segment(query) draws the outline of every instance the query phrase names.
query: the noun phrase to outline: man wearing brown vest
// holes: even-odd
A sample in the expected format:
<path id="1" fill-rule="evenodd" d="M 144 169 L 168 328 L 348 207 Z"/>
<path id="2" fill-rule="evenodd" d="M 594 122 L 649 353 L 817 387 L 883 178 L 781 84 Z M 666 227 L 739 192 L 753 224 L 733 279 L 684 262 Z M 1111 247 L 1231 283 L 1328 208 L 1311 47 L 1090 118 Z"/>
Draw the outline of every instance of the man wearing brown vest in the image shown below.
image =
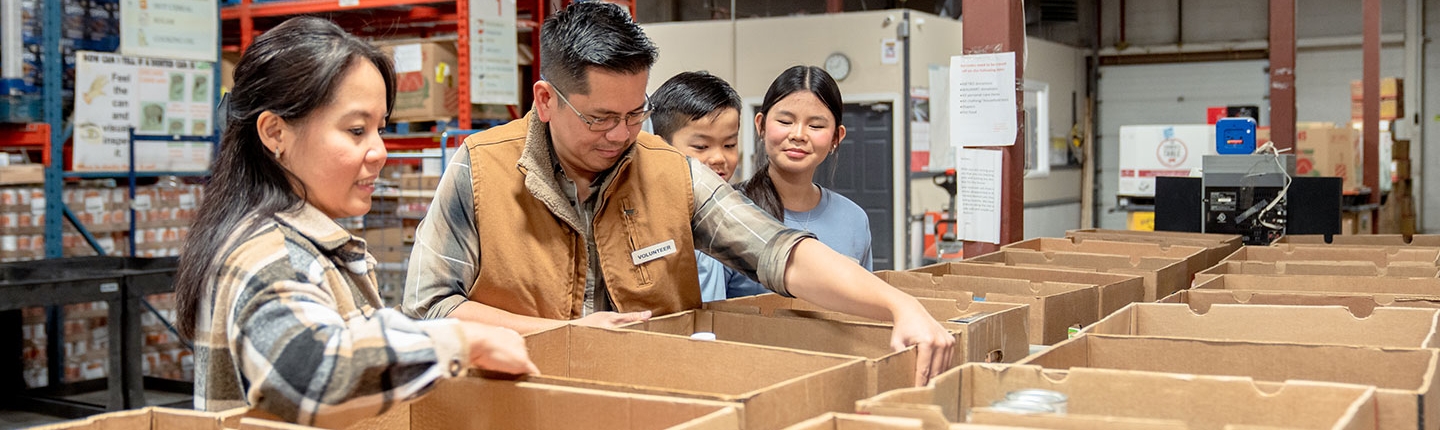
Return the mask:
<path id="1" fill-rule="evenodd" d="M 892 346 L 920 345 L 916 379 L 919 384 L 948 367 L 953 338 L 911 297 L 896 290 L 803 231 L 790 229 L 766 215 L 702 164 L 687 158 L 657 137 L 639 130 L 650 109 L 645 89 L 657 49 L 621 7 L 603 2 L 580 2 L 550 17 L 542 26 L 541 79 L 533 85 L 534 107 L 524 118 L 469 137 L 448 165 L 428 214 L 416 232 L 403 301 L 403 310 L 415 318 L 455 318 L 507 327 L 526 333 L 570 322 L 608 327 L 701 306 L 694 250 L 702 251 L 780 294 L 799 297 L 833 310 L 895 323 Z"/>

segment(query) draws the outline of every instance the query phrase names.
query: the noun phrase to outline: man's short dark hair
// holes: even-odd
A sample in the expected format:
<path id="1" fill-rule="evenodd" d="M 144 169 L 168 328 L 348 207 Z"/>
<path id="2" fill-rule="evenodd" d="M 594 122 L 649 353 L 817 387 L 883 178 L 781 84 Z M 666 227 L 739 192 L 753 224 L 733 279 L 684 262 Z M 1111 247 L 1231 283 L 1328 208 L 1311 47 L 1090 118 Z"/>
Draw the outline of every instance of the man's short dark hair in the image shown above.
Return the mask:
<path id="1" fill-rule="evenodd" d="M 592 66 L 609 72 L 631 74 L 646 72 L 652 67 L 658 56 L 657 49 L 638 24 L 633 21 L 627 10 L 615 4 L 596 1 L 577 2 L 548 18 L 543 24 L 541 36 L 541 72 L 545 79 L 567 94 L 590 94 L 585 72 Z"/>
<path id="2" fill-rule="evenodd" d="M 655 134 L 668 142 L 672 140 L 673 134 L 691 122 L 710 115 L 716 115 L 725 108 L 732 108 L 739 112 L 742 106 L 742 101 L 734 89 L 724 80 L 705 71 L 685 72 L 675 75 L 659 87 L 651 97 L 653 112 L 651 116 L 652 124 Z"/>

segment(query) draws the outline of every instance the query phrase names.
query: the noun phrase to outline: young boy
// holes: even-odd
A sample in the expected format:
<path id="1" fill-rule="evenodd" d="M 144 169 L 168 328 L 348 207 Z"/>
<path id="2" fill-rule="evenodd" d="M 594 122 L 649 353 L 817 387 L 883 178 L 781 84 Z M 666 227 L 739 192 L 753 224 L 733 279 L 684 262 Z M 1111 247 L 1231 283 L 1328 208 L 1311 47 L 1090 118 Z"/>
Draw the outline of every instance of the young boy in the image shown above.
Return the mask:
<path id="1" fill-rule="evenodd" d="M 700 161 L 709 167 L 724 180 L 730 181 L 739 161 L 738 138 L 739 134 L 741 99 L 731 86 L 723 80 L 706 72 L 682 72 L 666 81 L 651 97 L 653 111 L 651 118 L 654 133 L 688 156 Z M 742 275 L 697 250 L 696 255 L 702 298 L 706 302 L 727 299 L 727 286 L 746 279 Z"/>

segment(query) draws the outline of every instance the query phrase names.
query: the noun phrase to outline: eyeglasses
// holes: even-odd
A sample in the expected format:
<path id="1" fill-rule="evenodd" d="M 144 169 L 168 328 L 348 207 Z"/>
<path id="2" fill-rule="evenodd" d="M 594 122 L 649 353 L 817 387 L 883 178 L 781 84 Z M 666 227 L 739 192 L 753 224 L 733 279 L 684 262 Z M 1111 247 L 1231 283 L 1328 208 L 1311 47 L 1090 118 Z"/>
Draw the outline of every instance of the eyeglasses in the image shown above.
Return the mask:
<path id="1" fill-rule="evenodd" d="M 551 87 L 559 97 L 581 120 L 587 124 L 589 130 L 597 132 L 606 132 L 611 130 L 618 126 L 622 120 L 629 126 L 636 126 L 642 124 L 652 112 L 652 107 L 649 102 L 648 95 L 645 98 L 645 103 L 641 111 L 629 113 L 623 116 L 609 116 L 597 118 L 581 113 L 552 83 Z"/>

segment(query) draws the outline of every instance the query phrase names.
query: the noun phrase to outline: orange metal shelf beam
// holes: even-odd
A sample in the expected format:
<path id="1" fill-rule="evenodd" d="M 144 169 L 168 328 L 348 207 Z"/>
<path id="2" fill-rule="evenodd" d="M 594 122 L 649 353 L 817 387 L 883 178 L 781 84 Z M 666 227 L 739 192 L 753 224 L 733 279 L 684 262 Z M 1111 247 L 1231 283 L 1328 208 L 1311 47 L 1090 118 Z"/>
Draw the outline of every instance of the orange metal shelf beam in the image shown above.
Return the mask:
<path id="1" fill-rule="evenodd" d="M 340 6 L 336 0 L 289 0 L 270 3 L 248 4 L 248 13 L 251 18 L 272 17 L 316 13 L 351 11 L 386 7 L 433 4 L 450 2 L 443 0 L 358 0 L 356 6 Z M 221 20 L 230 20 L 239 19 L 247 8 L 247 4 L 223 7 L 221 13 Z"/>

